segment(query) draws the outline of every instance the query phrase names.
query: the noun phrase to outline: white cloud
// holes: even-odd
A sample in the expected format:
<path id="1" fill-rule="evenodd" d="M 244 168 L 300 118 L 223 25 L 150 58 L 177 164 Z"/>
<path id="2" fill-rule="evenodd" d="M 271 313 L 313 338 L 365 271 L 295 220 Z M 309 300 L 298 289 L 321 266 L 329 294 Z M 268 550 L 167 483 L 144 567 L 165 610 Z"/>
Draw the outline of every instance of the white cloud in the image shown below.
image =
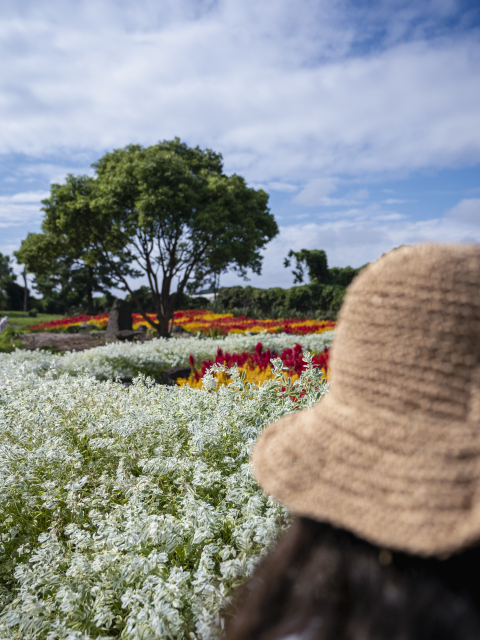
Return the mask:
<path id="1" fill-rule="evenodd" d="M 98 153 L 133 142 L 148 144 L 177 135 L 191 143 L 223 151 L 228 171 L 237 171 L 252 181 L 305 184 L 319 175 L 356 174 L 403 171 L 480 160 L 480 47 L 475 32 L 423 40 L 433 18 L 418 21 L 419 9 L 414 2 L 402 2 L 388 19 L 386 5 L 368 22 L 355 10 L 357 25 L 348 20 L 349 5 L 321 0 L 282 0 L 273 4 L 256 0 L 205 2 L 139 0 L 134 9 L 126 3 L 84 0 L 67 5 L 54 0 L 20 9 L 10 2 L 0 29 L 0 56 L 10 61 L 0 69 L 0 153 L 47 154 L 87 150 Z M 377 50 L 354 54 L 353 46 L 383 30 L 387 34 Z M 452 3 L 421 3 L 424 17 L 450 15 Z"/>
<path id="2" fill-rule="evenodd" d="M 19 193 L 9 196 L 0 196 L 0 227 L 4 228 L 24 225 L 31 223 L 37 223 L 41 221 L 44 214 L 40 209 L 41 205 L 41 200 L 49 196 L 49 192 L 39 191 L 33 191 L 31 192 Z"/>
<path id="3" fill-rule="evenodd" d="M 0 244 L 0 253 L 11 256 L 12 255 L 14 251 L 18 249 L 18 247 L 17 243 L 10 242 L 6 242 L 8 243 Z M 15 263 L 12 263 L 12 267 L 13 265 Z"/>
<path id="4" fill-rule="evenodd" d="M 344 196 L 340 197 L 330 197 L 331 193 L 337 190 L 338 181 L 332 178 L 319 178 L 309 182 L 294 199 L 295 203 L 312 207 L 317 206 L 329 207 L 342 206 L 352 206 L 358 204 L 369 196 L 368 190 L 363 188 L 356 191 L 348 193 Z"/>
<path id="5" fill-rule="evenodd" d="M 15 204 L 20 203 L 39 203 L 43 199 L 47 198 L 51 193 L 44 191 L 33 191 L 31 192 L 18 193 L 11 196 L 0 196 L 0 203 L 11 203 Z"/>
<path id="6" fill-rule="evenodd" d="M 282 182 L 277 182 L 273 181 L 268 183 L 267 189 L 271 191 L 290 192 L 294 192 L 298 190 L 298 186 L 290 183 Z"/>
<path id="7" fill-rule="evenodd" d="M 69 172 L 76 175 L 81 174 L 95 175 L 90 166 L 92 160 L 85 154 L 77 154 L 73 153 L 69 153 L 70 165 L 68 166 L 62 163 L 56 164 L 52 162 L 35 162 L 27 161 L 15 167 L 13 174 L 13 181 L 19 181 L 23 183 L 33 182 L 38 180 L 47 181 L 50 183 L 62 183 Z"/>
<path id="8" fill-rule="evenodd" d="M 299 204 L 310 206 L 316 206 L 323 203 L 329 194 L 336 190 L 336 181 L 331 178 L 317 178 L 317 179 L 310 181 L 294 199 Z"/>
<path id="9" fill-rule="evenodd" d="M 480 225 L 480 198 L 474 198 L 470 199 L 463 199 L 446 214 L 453 220 L 457 220 L 467 224 Z"/>

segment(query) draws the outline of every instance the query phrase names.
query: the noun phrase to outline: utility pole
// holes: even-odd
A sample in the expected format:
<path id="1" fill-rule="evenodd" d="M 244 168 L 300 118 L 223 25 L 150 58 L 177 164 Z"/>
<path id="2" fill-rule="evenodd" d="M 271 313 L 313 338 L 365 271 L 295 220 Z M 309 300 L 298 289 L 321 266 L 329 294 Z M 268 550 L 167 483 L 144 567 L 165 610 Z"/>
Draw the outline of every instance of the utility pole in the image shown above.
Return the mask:
<path id="1" fill-rule="evenodd" d="M 215 272 L 214 275 L 213 285 L 214 293 L 214 301 L 216 301 L 218 291 L 219 287 L 220 279 L 220 272 Z"/>

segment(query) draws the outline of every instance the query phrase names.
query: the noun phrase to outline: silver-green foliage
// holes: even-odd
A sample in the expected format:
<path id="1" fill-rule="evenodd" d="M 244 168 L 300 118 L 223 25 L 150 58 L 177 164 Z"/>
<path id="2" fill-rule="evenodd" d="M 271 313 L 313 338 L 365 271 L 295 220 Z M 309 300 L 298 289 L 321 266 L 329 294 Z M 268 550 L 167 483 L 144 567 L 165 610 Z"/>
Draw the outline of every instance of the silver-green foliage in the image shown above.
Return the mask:
<path id="1" fill-rule="evenodd" d="M 246 383 L 234 368 L 232 384 L 215 392 L 212 372 L 204 377 L 205 390 L 157 386 L 141 377 L 128 390 L 113 381 L 102 382 L 85 375 L 71 377 L 51 369 L 42 377 L 19 365 L 10 369 L 8 381 L 0 388 L 0 580 L 1 598 L 0 637 L 20 639 L 155 638 L 209 638 L 217 636 L 222 621 L 219 613 L 233 587 L 243 581 L 289 519 L 288 511 L 260 491 L 248 467 L 252 444 L 265 425 L 286 413 L 313 405 L 326 391 L 326 386 L 307 354 L 308 366 L 299 381 L 285 385 L 280 360 L 275 361 L 275 379 L 261 386 Z"/>

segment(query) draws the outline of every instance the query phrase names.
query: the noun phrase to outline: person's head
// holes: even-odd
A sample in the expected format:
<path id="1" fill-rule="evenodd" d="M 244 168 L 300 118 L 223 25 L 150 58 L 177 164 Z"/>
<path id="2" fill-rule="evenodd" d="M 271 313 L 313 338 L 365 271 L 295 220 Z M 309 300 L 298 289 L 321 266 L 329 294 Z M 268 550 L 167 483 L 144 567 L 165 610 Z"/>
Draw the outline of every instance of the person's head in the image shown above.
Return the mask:
<path id="1" fill-rule="evenodd" d="M 341 312 L 330 361 L 331 391 L 314 407 L 306 412 L 290 414 L 266 428 L 256 444 L 252 458 L 253 471 L 262 488 L 289 507 L 300 518 L 246 587 L 248 606 L 240 610 L 227 638 L 292 639 L 423 640 L 480 638 L 480 602 L 478 597 L 480 520 L 480 246 L 425 245 L 398 249 L 366 268 L 350 286 Z M 260 604 L 256 615 L 254 601 Z"/>
<path id="2" fill-rule="evenodd" d="M 227 640 L 479 640 L 480 634 L 480 547 L 475 547 L 445 558 L 425 558 L 381 548 L 371 544 L 342 529 L 307 518 L 297 518 L 273 550 L 257 567 L 251 579 L 236 592 L 232 603 L 225 612 Z"/>

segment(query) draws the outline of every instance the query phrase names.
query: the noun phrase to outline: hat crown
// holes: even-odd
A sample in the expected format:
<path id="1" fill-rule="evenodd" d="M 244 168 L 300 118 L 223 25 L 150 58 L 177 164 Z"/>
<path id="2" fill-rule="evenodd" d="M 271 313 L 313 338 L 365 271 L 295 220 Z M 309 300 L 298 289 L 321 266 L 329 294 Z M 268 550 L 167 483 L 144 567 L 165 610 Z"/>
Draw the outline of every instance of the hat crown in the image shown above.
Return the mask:
<path id="1" fill-rule="evenodd" d="M 285 416 L 267 427 L 252 451 L 255 476 L 265 490 L 288 506 L 293 512 L 341 526 L 378 545 L 424 555 L 457 551 L 480 540 L 480 246 L 422 245 L 394 250 L 362 271 L 349 288 L 340 316 L 330 362 L 331 391 L 309 410 Z"/>
<path id="2" fill-rule="evenodd" d="M 480 247 L 468 245 L 423 245 L 394 250 L 366 268 L 350 286 L 340 313 L 337 333 L 332 350 L 330 373 L 332 382 L 331 393 L 340 403 L 360 409 L 368 406 L 408 416 L 413 414 L 437 421 L 480 421 L 480 377 L 479 373 L 480 353 Z"/>

